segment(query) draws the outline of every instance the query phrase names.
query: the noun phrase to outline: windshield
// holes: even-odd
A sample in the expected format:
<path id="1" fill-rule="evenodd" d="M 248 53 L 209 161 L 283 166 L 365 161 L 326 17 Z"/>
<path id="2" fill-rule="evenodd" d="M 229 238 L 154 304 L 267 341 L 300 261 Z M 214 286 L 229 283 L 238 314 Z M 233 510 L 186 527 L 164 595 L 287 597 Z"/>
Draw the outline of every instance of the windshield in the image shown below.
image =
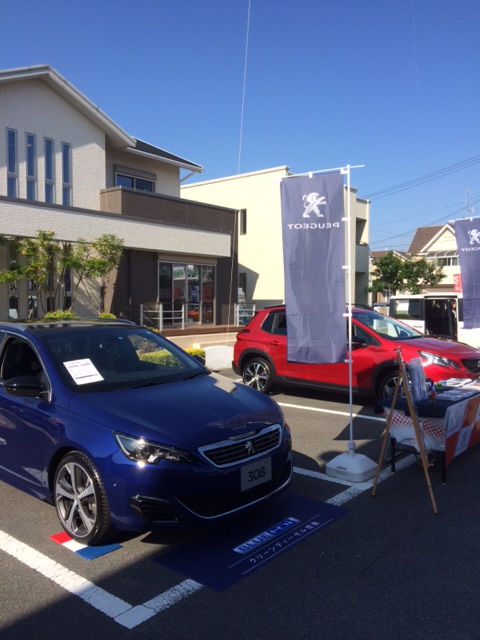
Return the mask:
<path id="1" fill-rule="evenodd" d="M 189 356 L 175 345 L 154 332 L 132 325 L 69 327 L 45 333 L 42 337 L 64 382 L 69 388 L 84 392 L 89 391 L 101 391 L 158 384 L 186 379 L 207 372 L 204 366 Z"/>
<path id="2" fill-rule="evenodd" d="M 352 317 L 358 322 L 372 330 L 384 338 L 395 340 L 402 339 L 408 339 L 420 337 L 422 334 L 415 329 L 392 318 L 370 310 L 353 311 Z"/>

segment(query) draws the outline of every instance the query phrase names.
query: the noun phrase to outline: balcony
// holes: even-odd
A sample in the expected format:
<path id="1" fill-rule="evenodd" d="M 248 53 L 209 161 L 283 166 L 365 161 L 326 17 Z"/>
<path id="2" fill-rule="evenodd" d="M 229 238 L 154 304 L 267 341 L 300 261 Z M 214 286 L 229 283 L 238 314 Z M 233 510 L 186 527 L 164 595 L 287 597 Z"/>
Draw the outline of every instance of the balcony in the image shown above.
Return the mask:
<path id="1" fill-rule="evenodd" d="M 123 187 L 114 187 L 100 191 L 100 210 L 110 213 L 114 213 L 126 218 L 145 221 L 170 226 L 178 226 L 190 229 L 195 229 L 233 234 L 235 223 L 235 210 L 199 202 L 159 194 L 133 190 Z"/>

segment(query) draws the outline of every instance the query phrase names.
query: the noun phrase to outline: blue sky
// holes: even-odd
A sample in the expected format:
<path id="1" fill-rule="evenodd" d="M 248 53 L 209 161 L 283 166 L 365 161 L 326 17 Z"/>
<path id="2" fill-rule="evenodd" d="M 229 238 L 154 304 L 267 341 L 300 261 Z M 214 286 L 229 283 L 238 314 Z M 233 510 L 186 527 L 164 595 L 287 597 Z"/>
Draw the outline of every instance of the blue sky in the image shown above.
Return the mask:
<path id="1" fill-rule="evenodd" d="M 440 224 L 480 211 L 480 0 L 249 0 L 61 0 L 0 0 L 0 69 L 48 63 L 130 134 L 204 166 L 204 173 L 193 180 L 205 180 L 286 165 L 296 174 L 357 164 L 365 167 L 351 170 L 351 184 L 358 189 L 358 195 L 371 198 L 371 248 L 407 250 L 417 226 Z M 409 188 L 391 192 L 390 188 L 407 183 Z M 436 180 L 419 180 L 437 174 Z"/>

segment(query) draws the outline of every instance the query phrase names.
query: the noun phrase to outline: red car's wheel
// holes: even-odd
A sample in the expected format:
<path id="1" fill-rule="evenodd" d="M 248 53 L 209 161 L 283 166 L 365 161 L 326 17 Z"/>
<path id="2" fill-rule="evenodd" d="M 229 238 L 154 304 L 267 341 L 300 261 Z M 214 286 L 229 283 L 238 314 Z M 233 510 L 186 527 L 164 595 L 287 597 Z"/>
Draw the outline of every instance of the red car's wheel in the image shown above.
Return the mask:
<path id="1" fill-rule="evenodd" d="M 274 372 L 272 367 L 268 361 L 260 357 L 256 357 L 249 360 L 244 367 L 242 373 L 243 383 L 264 393 L 266 393 L 272 389 L 273 385 Z"/>

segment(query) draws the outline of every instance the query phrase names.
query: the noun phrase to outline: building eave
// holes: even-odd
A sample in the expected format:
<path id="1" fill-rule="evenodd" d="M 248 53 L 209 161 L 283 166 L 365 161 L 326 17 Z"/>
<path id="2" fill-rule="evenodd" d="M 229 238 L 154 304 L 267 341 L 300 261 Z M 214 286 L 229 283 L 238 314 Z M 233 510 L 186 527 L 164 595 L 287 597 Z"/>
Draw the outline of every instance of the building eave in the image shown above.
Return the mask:
<path id="1" fill-rule="evenodd" d="M 441 236 L 448 230 L 455 236 L 455 232 L 453 227 L 447 223 L 436 232 L 424 246 L 421 251 L 423 253 L 428 253 L 431 246 L 436 243 Z"/>
<path id="2" fill-rule="evenodd" d="M 0 70 L 0 83 L 18 82 L 35 79 L 41 80 L 88 119 L 96 124 L 107 136 L 111 144 L 118 148 L 135 145 L 135 139 L 127 133 L 99 108 L 55 70 L 48 65 L 39 65 L 35 66 L 4 70 Z"/>
<path id="3" fill-rule="evenodd" d="M 197 173 L 203 173 L 204 170 L 202 166 L 196 164 L 184 159 L 177 157 L 169 157 L 164 155 L 146 152 L 132 147 L 130 147 L 125 150 L 129 153 L 155 161 L 165 163 Z"/>

